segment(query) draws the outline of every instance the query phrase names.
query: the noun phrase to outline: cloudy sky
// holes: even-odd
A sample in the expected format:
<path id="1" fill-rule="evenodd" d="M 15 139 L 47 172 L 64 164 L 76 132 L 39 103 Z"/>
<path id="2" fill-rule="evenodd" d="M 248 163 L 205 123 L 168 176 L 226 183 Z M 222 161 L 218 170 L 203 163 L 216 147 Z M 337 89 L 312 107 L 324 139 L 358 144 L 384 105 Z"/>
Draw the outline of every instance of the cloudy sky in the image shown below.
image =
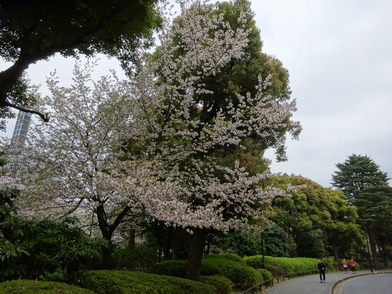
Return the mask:
<path id="1" fill-rule="evenodd" d="M 313 180 L 326 187 L 330 187 L 331 175 L 336 169 L 336 164 L 344 162 L 350 154 L 367 155 L 379 165 L 380 169 L 392 177 L 392 155 L 391 151 L 392 131 L 392 0 L 253 0 L 252 5 L 264 45 L 263 51 L 280 59 L 289 71 L 293 98 L 297 98 L 298 110 L 294 117 L 302 123 L 303 130 L 299 141 L 288 140 L 287 145 L 288 161 L 284 163 L 272 163 L 272 171 L 299 174 Z"/>
<path id="2" fill-rule="evenodd" d="M 251 0 L 257 26 L 260 30 L 264 45 L 263 51 L 280 59 L 289 71 L 293 98 L 297 99 L 298 109 L 294 118 L 302 123 L 303 130 L 299 141 L 292 141 L 289 137 L 287 143 L 288 162 L 283 163 L 272 162 L 272 171 L 304 176 L 326 187 L 330 187 L 331 175 L 336 169 L 336 164 L 344 162 L 350 154 L 367 155 L 379 165 L 380 169 L 392 177 L 392 158 L 391 154 L 392 130 L 392 0 Z M 28 69 L 30 79 L 36 84 L 44 84 L 45 76 L 55 69 L 69 83 L 72 71 L 72 62 L 56 57 L 47 62 L 39 62 Z M 107 73 L 109 68 L 117 68 L 116 61 L 102 58 L 100 62 L 100 70 Z M 12 121 L 7 131 L 12 133 Z M 267 156 L 273 159 L 272 153 Z"/>

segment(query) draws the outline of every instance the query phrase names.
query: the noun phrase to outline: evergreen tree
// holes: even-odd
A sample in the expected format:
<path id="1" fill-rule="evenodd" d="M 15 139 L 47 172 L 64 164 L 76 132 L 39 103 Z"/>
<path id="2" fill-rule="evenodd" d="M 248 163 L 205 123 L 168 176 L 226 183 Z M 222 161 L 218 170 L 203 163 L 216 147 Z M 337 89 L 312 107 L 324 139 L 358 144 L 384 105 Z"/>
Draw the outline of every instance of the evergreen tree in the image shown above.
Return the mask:
<path id="1" fill-rule="evenodd" d="M 386 241 L 391 238 L 385 235 L 385 229 L 391 225 L 392 190 L 388 183 L 389 178 L 386 173 L 381 171 L 380 168 L 370 157 L 352 154 L 345 162 L 336 165 L 338 169 L 332 176 L 332 183 L 334 187 L 341 189 L 344 193 L 348 201 L 353 204 L 358 208 L 359 222 L 364 230 L 368 235 L 375 267 L 378 268 L 378 258 L 379 253 L 386 255 L 382 248 L 386 249 Z"/>
<path id="2" fill-rule="evenodd" d="M 387 185 L 389 179 L 386 173 L 382 172 L 377 164 L 372 159 L 366 156 L 351 154 L 344 163 L 340 163 L 336 164 L 338 169 L 332 176 L 332 185 L 337 188 L 342 190 L 346 196 L 349 203 L 352 204 L 356 204 L 356 201 L 362 191 L 372 186 Z"/>

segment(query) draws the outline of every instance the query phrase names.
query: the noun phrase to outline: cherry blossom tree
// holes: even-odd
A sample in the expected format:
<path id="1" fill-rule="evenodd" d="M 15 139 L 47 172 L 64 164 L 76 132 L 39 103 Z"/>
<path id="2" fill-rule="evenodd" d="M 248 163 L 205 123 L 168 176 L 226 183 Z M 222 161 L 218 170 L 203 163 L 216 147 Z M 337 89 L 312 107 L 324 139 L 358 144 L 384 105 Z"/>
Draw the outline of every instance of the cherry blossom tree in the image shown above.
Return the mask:
<path id="1" fill-rule="evenodd" d="M 119 225 L 133 215 L 143 213 L 143 201 L 156 195 L 161 196 L 172 189 L 171 177 L 161 176 L 153 170 L 160 163 L 133 158 L 132 155 L 121 152 L 123 143 L 130 136 L 129 123 L 133 121 L 132 109 L 134 102 L 130 98 L 128 82 L 119 80 L 116 75 L 103 77 L 97 83 L 91 80 L 92 64 L 84 67 L 80 64 L 75 67 L 73 85 L 67 88 L 61 86 L 55 74 L 48 79 L 48 84 L 51 95 L 40 99 L 45 111 L 50 114 L 53 119 L 46 123 L 35 122 L 24 147 L 12 150 L 20 153 L 14 157 L 14 165 L 25 181 L 26 189 L 18 201 L 20 215 L 29 218 L 46 218 L 55 219 L 72 214 L 88 223 L 88 217 L 96 222 L 103 237 L 108 243 L 103 250 L 103 263 L 106 268 L 110 266 L 111 244 L 115 231 Z"/>
<path id="2" fill-rule="evenodd" d="M 182 191 L 177 189 L 176 201 L 162 201 L 156 210 L 149 212 L 156 218 L 170 224 L 188 229 L 192 236 L 188 261 L 187 278 L 198 279 L 205 234 L 209 229 L 222 231 L 251 229 L 254 221 L 263 217 L 261 206 L 283 191 L 261 186 L 262 182 L 270 176 L 268 172 L 251 175 L 238 160 L 224 165 L 219 164 L 221 155 L 241 148 L 246 152 L 245 139 L 255 139 L 263 143 L 275 133 L 281 133 L 282 128 L 296 136 L 299 132 L 299 124 L 291 120 L 292 114 L 296 109 L 295 101 L 288 101 L 279 97 L 264 94 L 264 90 L 269 86 L 268 80 L 260 80 L 255 86 L 255 94 L 248 93 L 244 95 L 237 93 L 236 100 L 228 101 L 225 107 L 215 109 L 213 88 L 208 88 L 204 82 L 205 77 L 215 77 L 226 64 L 244 57 L 249 32 L 246 28 L 245 15 L 240 14 L 237 22 L 243 24 L 234 29 L 224 20 L 224 14 L 217 13 L 219 7 L 212 5 L 204 5 L 197 1 L 188 8 L 184 6 L 180 16 L 165 34 L 161 35 L 161 45 L 152 56 L 148 56 L 141 60 L 139 70 L 135 75 L 132 92 L 135 97 L 138 126 L 133 133 L 133 138 L 145 143 L 146 153 L 152 158 L 158 158 L 163 162 L 168 174 L 175 174 Z M 205 98 L 210 95 L 209 101 Z"/>

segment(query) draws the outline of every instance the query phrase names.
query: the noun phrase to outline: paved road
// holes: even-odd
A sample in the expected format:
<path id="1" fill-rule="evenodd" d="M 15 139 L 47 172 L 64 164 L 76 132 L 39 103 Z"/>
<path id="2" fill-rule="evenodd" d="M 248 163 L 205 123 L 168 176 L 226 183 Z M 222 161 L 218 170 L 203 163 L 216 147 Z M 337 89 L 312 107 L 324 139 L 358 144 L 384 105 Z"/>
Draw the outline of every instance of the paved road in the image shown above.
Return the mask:
<path id="1" fill-rule="evenodd" d="M 344 272 L 328 273 L 326 275 L 326 279 L 325 283 L 320 283 L 318 274 L 297 278 L 281 283 L 277 285 L 262 292 L 264 294 L 331 294 L 335 284 L 338 284 L 340 285 L 340 287 L 335 287 L 340 291 L 342 286 L 345 284 L 343 283 L 339 284 L 344 280 L 348 281 L 351 280 L 350 278 L 358 277 L 371 274 L 371 271 L 359 271 L 355 274 L 349 273 L 345 274 Z M 364 294 L 379 294 L 376 292 L 364 292 Z M 341 294 L 343 292 L 334 292 L 337 294 Z M 360 292 L 356 292 L 355 294 L 360 294 Z M 390 292 L 383 292 L 386 293 L 392 293 Z"/>
<path id="2" fill-rule="evenodd" d="M 348 280 L 341 285 L 341 286 L 337 288 L 336 294 L 366 294 L 370 293 L 375 294 L 383 294 L 392 293 L 392 274 L 388 273 L 389 274 L 379 274 L 367 276 L 364 276 Z"/>

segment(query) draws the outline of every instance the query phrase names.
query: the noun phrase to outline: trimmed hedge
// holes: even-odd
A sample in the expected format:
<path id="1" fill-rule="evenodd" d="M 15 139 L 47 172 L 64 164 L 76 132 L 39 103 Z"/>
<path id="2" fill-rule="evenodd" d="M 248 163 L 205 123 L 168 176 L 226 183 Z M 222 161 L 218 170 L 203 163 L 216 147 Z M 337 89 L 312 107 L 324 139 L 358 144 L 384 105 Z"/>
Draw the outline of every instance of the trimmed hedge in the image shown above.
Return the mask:
<path id="1" fill-rule="evenodd" d="M 215 288 L 211 285 L 175 277 L 157 275 L 139 272 L 102 270 L 97 270 L 95 271 L 84 271 L 79 274 L 77 284 L 81 286 L 81 287 L 89 289 L 97 294 L 176 294 L 180 293 L 187 294 L 196 294 L 200 293 L 211 294 L 215 294 L 216 292 Z"/>
<path id="2" fill-rule="evenodd" d="M 92 291 L 75 286 L 69 285 L 63 283 L 53 282 L 40 281 L 28 280 L 15 280 L 11 281 L 0 283 L 0 294 L 53 294 L 57 293 L 78 294 L 95 294 Z"/>
<path id="3" fill-rule="evenodd" d="M 261 268 L 257 269 L 257 270 L 262 276 L 264 281 L 272 280 L 273 279 L 273 275 L 269 270 Z"/>
<path id="4" fill-rule="evenodd" d="M 203 276 L 220 275 L 225 277 L 232 281 L 235 285 L 241 289 L 246 289 L 256 284 L 263 282 L 263 277 L 259 272 L 250 266 L 247 265 L 242 258 L 234 254 L 211 254 L 202 259 L 201 275 Z M 153 268 L 152 272 L 162 275 L 167 275 L 179 277 L 185 277 L 186 261 L 180 260 L 172 260 L 170 261 L 165 261 L 158 264 Z"/>
<path id="5" fill-rule="evenodd" d="M 224 276 L 215 275 L 213 276 L 202 276 L 201 278 L 201 282 L 207 284 L 214 286 L 216 290 L 216 294 L 227 294 L 232 293 L 233 282 Z"/>
<path id="6" fill-rule="evenodd" d="M 242 262 L 238 262 L 222 257 L 217 256 L 203 259 L 202 263 L 201 274 L 206 276 L 213 275 L 220 275 L 224 276 L 232 281 L 235 285 L 241 289 L 246 289 L 256 284 L 263 282 L 263 277 L 258 271 Z"/>
<path id="7" fill-rule="evenodd" d="M 235 254 L 231 253 L 222 253 L 220 254 L 212 254 L 206 255 L 203 259 L 217 258 L 221 258 L 231 260 L 242 264 L 246 264 L 242 257 L 239 256 Z"/>
<path id="8" fill-rule="evenodd" d="M 315 271 L 317 270 L 317 265 L 318 259 L 312 258 L 306 258 L 304 257 L 296 258 L 276 257 L 264 256 L 265 265 L 266 264 L 279 267 L 283 269 L 283 274 L 294 274 L 302 272 Z M 245 257 L 244 260 L 247 264 L 255 268 L 262 268 L 262 255 L 257 255 L 255 256 Z"/>

